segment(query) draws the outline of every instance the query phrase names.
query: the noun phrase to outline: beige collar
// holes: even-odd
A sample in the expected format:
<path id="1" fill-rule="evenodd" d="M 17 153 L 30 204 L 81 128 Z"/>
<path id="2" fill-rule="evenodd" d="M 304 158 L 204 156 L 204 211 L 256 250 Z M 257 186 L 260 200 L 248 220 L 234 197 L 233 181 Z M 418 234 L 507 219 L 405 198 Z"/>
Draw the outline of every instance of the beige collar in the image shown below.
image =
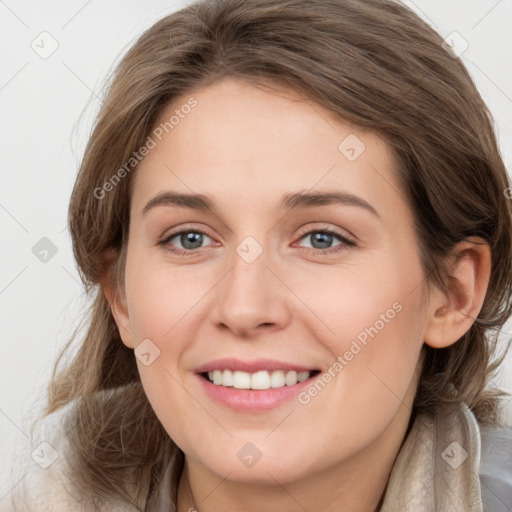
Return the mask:
<path id="1" fill-rule="evenodd" d="M 436 512 L 440 510 L 454 512 L 483 512 L 479 475 L 480 453 L 480 430 L 474 415 L 464 403 L 448 406 L 438 407 L 434 413 L 424 413 L 418 414 L 392 468 L 381 512 Z"/>

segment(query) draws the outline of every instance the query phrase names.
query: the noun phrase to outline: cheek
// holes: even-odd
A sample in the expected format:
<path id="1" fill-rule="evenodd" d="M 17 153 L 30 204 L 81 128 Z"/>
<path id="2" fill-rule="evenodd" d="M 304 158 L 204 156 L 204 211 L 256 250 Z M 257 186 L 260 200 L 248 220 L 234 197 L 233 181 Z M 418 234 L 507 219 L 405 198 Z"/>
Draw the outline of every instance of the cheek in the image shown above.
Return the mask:
<path id="1" fill-rule="evenodd" d="M 372 339 L 388 339 L 390 344 L 417 337 L 422 324 L 425 311 L 425 301 L 421 295 L 423 275 L 421 267 L 414 262 L 408 264 L 388 258 L 388 260 L 372 261 L 360 266 L 319 267 L 308 272 L 299 272 L 287 276 L 287 282 L 300 298 L 304 306 L 304 313 L 297 312 L 301 319 L 308 319 L 307 325 L 315 330 L 314 336 L 330 349 L 332 353 L 338 355 L 349 349 L 353 340 L 357 339 L 364 346 L 369 346 Z"/>
<path id="2" fill-rule="evenodd" d="M 329 368 L 332 377 L 326 387 L 331 389 L 325 395 L 333 393 L 339 406 L 338 410 L 340 415 L 363 409 L 391 417 L 405 396 L 414 376 L 426 326 L 426 304 L 421 266 L 412 257 L 406 265 L 398 258 L 391 258 L 360 267 L 340 271 L 337 276 L 328 274 L 323 268 L 316 275 L 303 276 L 295 282 L 310 310 L 317 314 L 309 325 L 314 325 L 314 337 L 327 348 L 332 358 Z M 318 415 L 325 403 L 315 398 Z"/>
<path id="3" fill-rule="evenodd" d="M 136 359 L 142 384 L 153 410 L 168 433 L 183 450 L 190 451 L 196 445 L 202 442 L 201 437 L 205 434 L 199 429 L 190 429 L 189 426 L 197 422 L 198 417 L 202 417 L 207 426 L 211 420 L 184 389 L 186 370 L 183 366 L 183 359 L 189 349 L 193 338 L 197 315 L 197 310 L 208 291 L 213 285 L 211 271 L 204 270 L 202 275 L 192 268 L 172 267 L 164 262 L 151 262 L 147 255 L 134 249 L 126 263 L 126 290 L 130 323 L 136 346 L 148 338 L 158 347 L 159 354 L 149 366 Z"/>
<path id="4" fill-rule="evenodd" d="M 132 259 L 127 261 L 126 289 L 131 327 L 136 337 L 135 345 L 145 338 L 153 339 L 158 345 L 171 347 L 174 351 L 179 348 L 179 340 L 174 340 L 173 335 L 184 328 L 190 317 L 194 315 L 195 309 L 204 297 L 212 285 L 205 270 L 202 277 L 197 270 L 190 268 L 174 267 L 161 261 L 145 261 L 144 257 L 138 258 L 135 250 Z M 182 332 L 179 339 L 183 339 Z"/>
<path id="5" fill-rule="evenodd" d="M 350 287 L 347 281 L 343 290 L 329 290 L 338 297 L 335 307 L 324 297 L 323 311 L 330 311 L 330 326 L 335 332 L 321 338 L 333 356 L 328 370 L 323 373 L 317 386 L 311 385 L 303 395 L 295 419 L 299 418 L 303 408 L 305 418 L 322 418 L 322 425 L 309 421 L 302 422 L 302 436 L 305 443 L 310 443 L 321 430 L 327 438 L 339 439 L 339 443 L 332 447 L 332 452 L 325 455 L 334 461 L 340 458 L 347 457 L 377 437 L 390 423 L 403 405 L 408 409 L 412 400 L 410 393 L 422 344 L 422 334 L 425 326 L 424 315 L 424 301 L 419 288 L 411 293 L 411 288 L 403 281 L 392 279 L 393 287 L 377 286 L 369 281 L 363 286 Z M 320 445 L 311 448 L 321 450 Z M 343 440 L 352 440 L 348 444 Z"/>

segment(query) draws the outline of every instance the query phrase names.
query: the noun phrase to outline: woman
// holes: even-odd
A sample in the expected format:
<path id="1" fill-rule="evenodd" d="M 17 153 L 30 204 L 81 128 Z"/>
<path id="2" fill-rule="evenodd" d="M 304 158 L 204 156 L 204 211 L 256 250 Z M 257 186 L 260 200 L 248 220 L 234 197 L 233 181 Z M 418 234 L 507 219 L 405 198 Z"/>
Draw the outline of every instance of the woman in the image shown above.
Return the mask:
<path id="1" fill-rule="evenodd" d="M 219 0 L 198 2 L 161 20 L 140 37 L 117 68 L 85 152 L 70 203 L 69 220 L 74 252 L 85 286 L 95 297 L 82 345 L 72 363 L 54 371 L 45 418 L 33 441 L 45 463 L 34 468 L 18 489 L 17 505 L 44 509 L 217 511 L 224 510 L 484 511 L 505 510 L 512 503 L 511 432 L 500 426 L 500 391 L 487 386 L 499 362 L 493 359 L 497 335 L 511 313 L 512 259 L 510 185 L 486 107 L 463 64 L 443 44 L 442 38 L 406 7 L 392 0 L 324 1 Z"/>

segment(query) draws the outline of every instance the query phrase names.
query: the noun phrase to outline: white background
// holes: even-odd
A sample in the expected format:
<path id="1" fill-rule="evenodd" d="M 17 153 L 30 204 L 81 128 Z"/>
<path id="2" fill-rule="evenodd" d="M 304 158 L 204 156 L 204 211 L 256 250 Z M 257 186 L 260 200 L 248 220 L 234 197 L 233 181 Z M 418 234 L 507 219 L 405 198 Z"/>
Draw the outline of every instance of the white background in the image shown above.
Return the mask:
<path id="1" fill-rule="evenodd" d="M 176 10 L 189 2 L 120 0 L 106 2 L 97 0 L 45 1 L 0 0 L 0 170 L 0 221 L 2 229 L 0 276 L 1 343 L 0 382 L 0 509 L 8 503 L 9 493 L 7 474 L 11 466 L 9 446 L 25 438 L 28 431 L 27 414 L 42 405 L 55 358 L 76 326 L 85 302 L 72 255 L 69 234 L 66 228 L 67 205 L 81 155 L 91 127 L 92 117 L 100 106 L 98 96 L 105 80 L 119 58 L 141 32 L 163 16 Z M 456 30 L 470 45 L 462 56 L 495 118 L 500 144 L 509 172 L 512 166 L 512 2 L 508 0 L 417 0 L 405 2 L 444 37 Z M 47 31 L 58 43 L 58 49 L 47 59 L 42 59 L 31 47 L 32 41 L 38 42 L 42 31 Z M 48 237 L 57 248 L 57 254 L 44 264 L 32 252 L 32 247 L 43 237 Z M 512 358 L 509 357 L 501 386 L 512 391 Z"/>

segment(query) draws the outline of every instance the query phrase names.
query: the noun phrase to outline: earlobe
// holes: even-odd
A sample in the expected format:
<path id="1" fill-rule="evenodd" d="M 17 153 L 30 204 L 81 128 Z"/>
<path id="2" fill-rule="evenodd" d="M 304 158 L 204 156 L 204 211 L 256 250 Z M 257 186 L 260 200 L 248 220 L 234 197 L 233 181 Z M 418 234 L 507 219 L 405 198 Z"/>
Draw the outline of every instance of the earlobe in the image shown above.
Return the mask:
<path id="1" fill-rule="evenodd" d="M 491 257 L 489 244 L 479 237 L 471 237 L 456 246 L 452 252 L 451 256 L 453 260 L 450 275 L 449 289 L 446 295 L 437 289 L 431 294 L 429 319 L 424 338 L 425 343 L 434 348 L 445 348 L 455 343 L 469 330 L 476 319 L 483 305 L 489 281 L 491 268 Z"/>
<path id="2" fill-rule="evenodd" d="M 133 337 L 127 308 L 125 299 L 116 292 L 109 276 L 105 275 L 100 280 L 100 285 L 103 293 L 109 304 L 111 312 L 120 334 L 123 343 L 129 348 L 134 349 Z"/>

